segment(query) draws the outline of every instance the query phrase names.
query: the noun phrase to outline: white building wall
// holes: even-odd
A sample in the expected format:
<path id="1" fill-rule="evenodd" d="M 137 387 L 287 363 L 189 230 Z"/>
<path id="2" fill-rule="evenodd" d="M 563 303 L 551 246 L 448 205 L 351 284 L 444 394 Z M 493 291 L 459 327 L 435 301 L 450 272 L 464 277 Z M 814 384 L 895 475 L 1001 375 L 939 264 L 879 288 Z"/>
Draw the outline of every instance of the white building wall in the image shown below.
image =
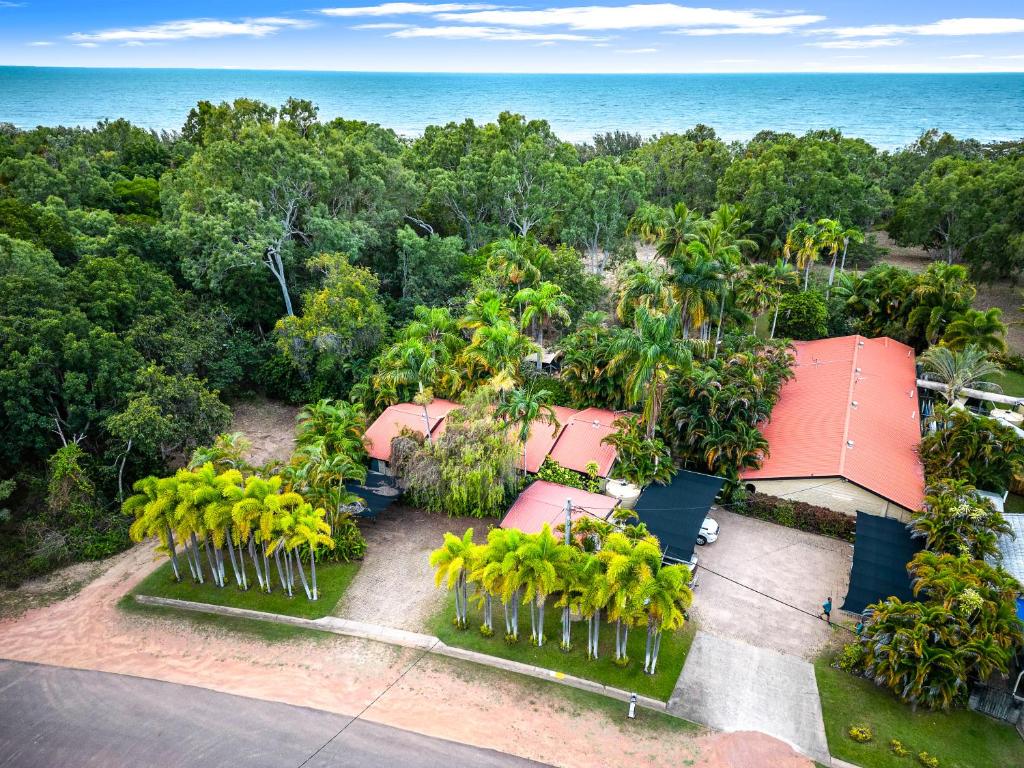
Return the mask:
<path id="1" fill-rule="evenodd" d="M 823 507 L 852 516 L 858 511 L 880 516 L 894 518 L 907 523 L 912 515 L 909 510 L 840 477 L 809 477 L 790 479 L 751 479 L 743 483 L 747 486 L 753 485 L 756 491 L 764 494 Z"/>

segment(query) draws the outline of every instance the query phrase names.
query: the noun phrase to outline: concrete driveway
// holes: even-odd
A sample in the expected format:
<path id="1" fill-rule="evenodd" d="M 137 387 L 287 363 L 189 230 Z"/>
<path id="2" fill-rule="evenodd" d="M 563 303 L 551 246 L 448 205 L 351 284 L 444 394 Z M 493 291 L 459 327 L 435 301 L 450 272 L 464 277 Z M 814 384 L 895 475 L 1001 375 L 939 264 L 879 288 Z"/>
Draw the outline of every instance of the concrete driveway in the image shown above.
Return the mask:
<path id="1" fill-rule="evenodd" d="M 846 594 L 853 548 L 847 543 L 746 517 L 716 508 L 710 513 L 721 525 L 719 540 L 696 549 L 699 559 L 699 582 L 691 612 L 707 633 L 811 660 L 830 642 L 849 642 L 850 634 L 828 626 L 816 616 L 825 597 L 832 595 L 834 607 L 833 620 L 845 617 L 838 610 Z"/>
<path id="2" fill-rule="evenodd" d="M 264 768 L 348 766 L 366 768 L 413 766 L 420 768 L 449 768 L 453 765 L 483 766 L 487 768 L 541 766 L 528 760 L 326 712 L 218 693 L 205 689 L 120 675 L 0 660 L 0 766 L 15 768 L 150 766 L 154 768 L 187 766 Z M 319 685 L 317 676 L 296 680 L 296 686 Z"/>
<path id="3" fill-rule="evenodd" d="M 800 658 L 745 644 L 738 641 L 698 632 L 668 707 L 674 714 L 726 731 L 759 731 L 781 739 L 811 758 L 826 764 L 830 762 L 828 747 L 813 666 Z"/>

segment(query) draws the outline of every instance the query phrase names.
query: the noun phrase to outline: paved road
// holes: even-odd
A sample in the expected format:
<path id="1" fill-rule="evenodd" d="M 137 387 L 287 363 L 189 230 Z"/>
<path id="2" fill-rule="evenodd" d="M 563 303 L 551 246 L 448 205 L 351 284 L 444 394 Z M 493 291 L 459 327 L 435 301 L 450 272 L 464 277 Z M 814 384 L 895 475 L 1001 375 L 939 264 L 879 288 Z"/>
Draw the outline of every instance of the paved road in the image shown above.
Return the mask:
<path id="1" fill-rule="evenodd" d="M 327 768 L 331 766 L 445 768 L 460 764 L 490 768 L 516 768 L 541 765 L 511 756 L 321 711 L 229 695 L 194 687 L 113 674 L 0 660 L 0 764 L 3 768 L 172 767 L 188 766 L 244 768 Z M 316 685 L 316 679 L 296 680 L 295 686 Z"/>
<path id="2" fill-rule="evenodd" d="M 816 760 L 829 764 L 829 753 L 813 665 L 803 659 L 698 631 L 670 701 L 669 708 L 674 714 L 726 731 L 760 731 L 782 740 Z"/>

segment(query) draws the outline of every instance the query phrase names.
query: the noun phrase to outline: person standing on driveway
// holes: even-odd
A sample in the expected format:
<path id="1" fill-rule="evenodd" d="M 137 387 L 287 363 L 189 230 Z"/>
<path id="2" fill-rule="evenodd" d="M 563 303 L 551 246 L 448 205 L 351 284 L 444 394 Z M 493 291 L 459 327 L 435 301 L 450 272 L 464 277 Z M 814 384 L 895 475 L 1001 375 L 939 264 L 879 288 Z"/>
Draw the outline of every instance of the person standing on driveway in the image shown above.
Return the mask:
<path id="1" fill-rule="evenodd" d="M 831 623 L 830 617 L 832 609 L 832 598 L 830 595 L 822 605 L 822 610 L 820 614 L 819 613 L 819 618 L 824 618 L 830 625 Z"/>

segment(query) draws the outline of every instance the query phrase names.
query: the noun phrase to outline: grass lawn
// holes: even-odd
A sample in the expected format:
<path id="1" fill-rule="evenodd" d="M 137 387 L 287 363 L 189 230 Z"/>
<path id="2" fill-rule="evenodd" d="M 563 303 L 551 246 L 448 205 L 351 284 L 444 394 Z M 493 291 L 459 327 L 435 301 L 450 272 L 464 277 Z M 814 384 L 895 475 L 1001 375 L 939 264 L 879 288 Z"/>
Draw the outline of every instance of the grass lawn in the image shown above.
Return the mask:
<path id="1" fill-rule="evenodd" d="M 1002 374 L 989 377 L 990 381 L 1000 386 L 1002 393 L 1012 397 L 1024 397 L 1024 374 L 1014 371 L 1004 371 Z"/>
<path id="2" fill-rule="evenodd" d="M 180 565 L 184 572 L 184 579 L 179 583 L 174 581 L 171 563 L 167 561 L 141 582 L 130 594 L 169 598 L 282 614 L 302 618 L 315 619 L 330 615 L 360 567 L 359 562 L 317 564 L 318 600 L 314 602 L 307 599 L 297 578 L 294 597 L 289 598 L 279 585 L 275 568 L 272 563 L 273 590 L 269 595 L 259 591 L 251 563 L 247 563 L 247 572 L 251 588 L 245 592 L 236 587 L 229 564 L 227 568 L 227 582 L 225 588 L 218 588 L 208 579 L 201 585 L 194 583 L 188 574 L 187 564 L 182 560 Z M 307 579 L 310 573 L 306 564 Z"/>
<path id="3" fill-rule="evenodd" d="M 821 658 L 814 662 L 829 748 L 832 755 L 867 768 L 910 768 L 917 765 L 916 755 L 923 750 L 940 759 L 940 768 L 992 768 L 1024 765 L 1024 742 L 1011 726 L 971 711 L 961 710 L 945 713 L 922 710 L 915 712 L 884 690 L 863 679 L 830 667 L 827 659 Z M 869 726 L 873 733 L 873 741 L 863 744 L 853 741 L 847 733 L 851 725 Z M 912 752 L 912 756 L 898 757 L 888 748 L 890 739 L 898 739 Z"/>
<path id="4" fill-rule="evenodd" d="M 567 654 L 560 649 L 561 627 L 561 609 L 550 605 L 545 610 L 545 631 L 547 639 L 540 649 L 529 642 L 529 613 L 525 607 L 520 609 L 520 641 L 515 645 L 509 646 L 504 639 L 504 617 L 500 605 L 494 605 L 495 636 L 488 638 L 481 635 L 478 629 L 482 621 L 480 612 L 471 607 L 467 631 L 454 628 L 454 597 L 450 594 L 444 608 L 431 620 L 430 631 L 449 645 L 550 669 L 662 700 L 668 700 L 678 678 L 696 630 L 693 622 L 688 622 L 682 631 L 663 637 L 656 675 L 648 676 L 642 670 L 647 630 L 642 628 L 631 630 L 628 643 L 630 662 L 624 669 L 614 664 L 614 630 L 612 625 L 604 624 L 601 631 L 598 661 L 587 660 L 585 653 L 586 622 L 573 622 L 573 649 Z"/>

